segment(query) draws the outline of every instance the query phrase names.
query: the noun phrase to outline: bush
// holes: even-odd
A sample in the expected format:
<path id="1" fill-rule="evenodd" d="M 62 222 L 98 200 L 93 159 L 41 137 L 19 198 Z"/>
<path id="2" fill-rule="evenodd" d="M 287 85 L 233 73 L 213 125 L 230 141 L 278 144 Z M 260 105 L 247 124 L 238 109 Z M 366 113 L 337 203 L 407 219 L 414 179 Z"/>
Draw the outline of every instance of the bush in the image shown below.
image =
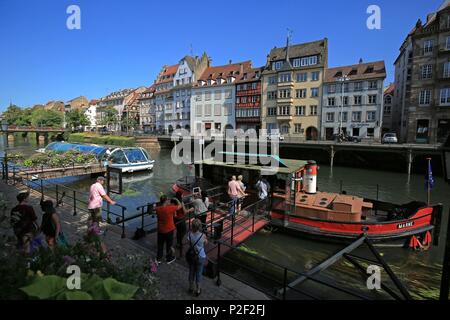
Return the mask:
<path id="1" fill-rule="evenodd" d="M 92 133 L 73 133 L 69 135 L 69 142 L 88 143 L 98 144 L 103 145 L 112 145 L 126 147 L 130 147 L 135 146 L 135 138 L 131 137 L 127 137 L 107 135 L 100 135 Z"/>
<path id="2" fill-rule="evenodd" d="M 70 150 L 63 153 L 58 153 L 54 151 L 43 153 L 39 153 L 35 154 L 31 157 L 23 161 L 23 165 L 26 167 L 37 168 L 42 166 L 49 167 L 59 168 L 60 167 L 68 167 L 74 165 L 85 165 L 92 164 L 97 162 L 97 158 L 94 154 L 86 153 L 82 153 L 78 151 L 74 150 Z"/>

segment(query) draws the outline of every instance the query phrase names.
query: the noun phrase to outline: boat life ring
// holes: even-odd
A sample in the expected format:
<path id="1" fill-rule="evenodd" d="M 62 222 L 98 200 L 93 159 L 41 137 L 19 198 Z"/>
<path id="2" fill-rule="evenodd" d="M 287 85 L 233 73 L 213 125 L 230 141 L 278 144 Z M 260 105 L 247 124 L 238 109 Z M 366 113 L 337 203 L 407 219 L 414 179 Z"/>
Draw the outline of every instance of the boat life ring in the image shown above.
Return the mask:
<path id="1" fill-rule="evenodd" d="M 413 249 L 414 250 L 419 251 L 417 250 L 425 251 L 429 249 L 431 245 L 432 241 L 431 233 L 428 230 L 425 234 L 425 235 L 422 242 L 415 236 L 412 236 L 410 240 L 409 247 Z"/>

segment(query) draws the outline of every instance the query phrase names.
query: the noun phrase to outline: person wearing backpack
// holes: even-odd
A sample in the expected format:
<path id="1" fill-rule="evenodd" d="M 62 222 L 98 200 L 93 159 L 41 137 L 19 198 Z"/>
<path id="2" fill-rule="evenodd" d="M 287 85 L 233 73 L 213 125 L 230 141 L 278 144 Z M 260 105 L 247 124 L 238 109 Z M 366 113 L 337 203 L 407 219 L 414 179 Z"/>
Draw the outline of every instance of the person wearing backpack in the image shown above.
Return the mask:
<path id="1" fill-rule="evenodd" d="M 54 249 L 57 244 L 62 246 L 66 245 L 65 237 L 61 230 L 60 218 L 57 213 L 51 200 L 47 200 L 45 201 L 41 200 L 41 208 L 44 213 L 42 217 L 41 230 L 46 237 L 46 241 L 50 249 Z"/>
<path id="2" fill-rule="evenodd" d="M 14 207 L 11 211 L 11 224 L 13 227 L 14 233 L 17 238 L 17 243 L 19 248 L 22 248 L 25 254 L 29 254 L 31 247 L 31 243 L 35 237 L 40 227 L 37 224 L 37 217 L 33 208 L 33 207 L 28 204 L 29 194 L 28 192 L 18 193 L 17 197 L 18 205 Z"/>
<path id="3" fill-rule="evenodd" d="M 206 236 L 202 232 L 202 223 L 199 219 L 195 219 L 192 224 L 192 229 L 189 233 L 187 239 L 188 237 L 189 248 L 186 254 L 186 259 L 188 263 L 189 267 L 189 293 L 193 294 L 198 297 L 201 293 L 201 289 L 200 285 L 201 283 L 204 266 L 206 259 L 206 255 L 204 247 L 207 243 Z"/>

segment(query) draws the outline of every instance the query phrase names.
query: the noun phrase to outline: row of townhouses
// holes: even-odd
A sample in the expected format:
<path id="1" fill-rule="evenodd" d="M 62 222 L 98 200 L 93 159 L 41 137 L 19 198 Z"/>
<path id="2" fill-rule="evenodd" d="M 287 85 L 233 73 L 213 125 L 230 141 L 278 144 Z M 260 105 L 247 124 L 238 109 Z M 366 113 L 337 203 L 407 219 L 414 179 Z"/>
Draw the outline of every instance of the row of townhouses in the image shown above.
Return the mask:
<path id="1" fill-rule="evenodd" d="M 276 129 L 282 134 L 298 140 L 330 140 L 340 132 L 366 139 L 379 140 L 386 132 L 396 132 L 401 142 L 416 143 L 441 143 L 450 131 L 450 0 L 446 0 L 437 11 L 428 15 L 424 24 L 420 19 L 402 43 L 398 57 L 395 62 L 394 82 L 385 86 L 386 70 L 384 61 L 365 62 L 361 60 L 353 65 L 328 67 L 328 39 L 323 39 L 307 43 L 292 45 L 288 41 L 285 47 L 275 47 L 269 52 L 264 66 L 255 67 L 250 60 L 213 67 L 210 57 L 205 53 L 200 56 L 185 56 L 176 64 L 164 65 L 151 86 L 117 91 L 99 99 L 90 101 L 81 96 L 68 102 L 50 101 L 46 107 L 67 111 L 71 108 L 82 108 L 90 121 L 88 129 L 105 126 L 105 120 L 108 116 L 108 109 L 115 108 L 117 120 L 108 124 L 110 130 L 126 130 L 137 127 L 146 132 L 167 134 L 176 129 L 183 128 L 189 130 L 192 135 L 223 134 L 226 129 L 266 129 L 270 132 Z"/>

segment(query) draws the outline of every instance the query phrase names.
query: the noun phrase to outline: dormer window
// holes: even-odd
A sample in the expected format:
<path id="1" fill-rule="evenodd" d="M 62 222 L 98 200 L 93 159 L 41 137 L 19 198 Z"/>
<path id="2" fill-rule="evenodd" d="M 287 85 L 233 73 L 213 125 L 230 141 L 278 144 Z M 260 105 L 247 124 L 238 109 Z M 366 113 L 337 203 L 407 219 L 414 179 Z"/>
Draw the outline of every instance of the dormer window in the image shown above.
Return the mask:
<path id="1" fill-rule="evenodd" d="M 275 61 L 277 62 L 273 62 L 273 70 L 280 70 L 282 68 L 283 64 L 283 62 L 281 61 Z"/>
<path id="2" fill-rule="evenodd" d="M 348 76 L 358 75 L 357 74 L 357 69 L 353 69 L 349 72 Z"/>
<path id="3" fill-rule="evenodd" d="M 247 73 L 244 73 L 243 76 L 243 80 L 247 80 Z"/>
<path id="4" fill-rule="evenodd" d="M 342 71 L 338 71 L 335 75 L 334 77 L 337 78 L 342 77 L 343 74 Z"/>
<path id="5" fill-rule="evenodd" d="M 365 73 L 373 73 L 374 71 L 374 66 L 370 66 L 366 69 Z"/>
<path id="6" fill-rule="evenodd" d="M 235 81 L 235 77 L 234 76 L 230 76 L 230 78 L 229 76 L 227 80 L 228 82 L 229 83 L 233 83 Z"/>

